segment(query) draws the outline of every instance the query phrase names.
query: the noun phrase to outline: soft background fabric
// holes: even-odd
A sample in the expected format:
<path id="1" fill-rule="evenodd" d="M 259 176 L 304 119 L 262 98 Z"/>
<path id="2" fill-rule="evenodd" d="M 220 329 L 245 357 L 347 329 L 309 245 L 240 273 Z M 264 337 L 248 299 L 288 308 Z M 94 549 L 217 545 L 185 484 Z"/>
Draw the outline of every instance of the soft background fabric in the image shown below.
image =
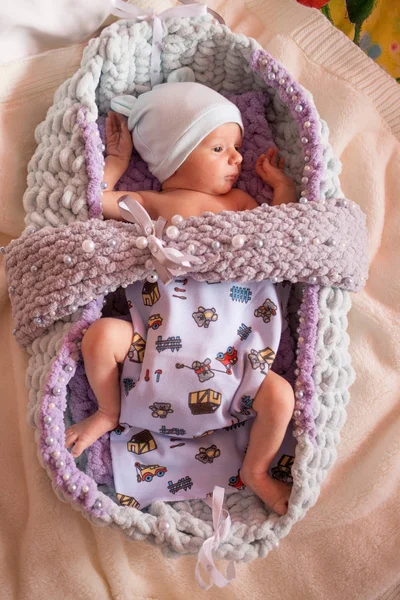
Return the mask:
<path id="1" fill-rule="evenodd" d="M 313 93 L 317 108 L 330 127 L 332 147 L 343 162 L 342 190 L 366 211 L 369 231 L 370 278 L 364 291 L 353 296 L 353 307 L 349 315 L 350 350 L 358 379 L 351 389 L 351 400 L 336 463 L 325 482 L 318 503 L 266 559 L 237 567 L 237 580 L 221 591 L 214 587 L 207 597 L 232 599 L 246 596 L 268 600 L 393 600 L 400 596 L 400 512 L 399 507 L 400 479 L 399 392 L 400 386 L 399 327 L 400 279 L 397 266 L 400 241 L 400 114 L 400 92 L 398 84 L 316 11 L 300 6 L 293 0 L 209 0 L 210 7 L 221 13 L 232 30 L 254 37 L 292 72 L 293 76 Z M 12 324 L 4 270 L 0 270 L 0 336 L 2 418 L 0 422 L 1 448 L 1 597 L 22 600 L 57 599 L 153 599 L 206 598 L 194 579 L 195 558 L 166 559 L 156 548 L 144 543 L 126 541 L 118 531 L 96 528 L 54 495 L 47 476 L 37 461 L 33 432 L 26 422 L 27 393 L 24 378 L 28 357 L 16 344 L 11 334 Z M 22 195 L 26 185 L 26 165 L 35 148 L 34 128 L 44 117 L 57 86 L 78 68 L 85 38 L 100 25 L 108 11 L 106 3 L 72 0 L 67 5 L 87 8 L 68 29 L 64 11 L 67 2 L 48 3 L 47 9 L 55 12 L 57 27 L 49 27 L 46 15 L 30 20 L 26 0 L 13 0 L 14 13 L 24 23 L 36 24 L 35 47 L 28 34 L 18 48 L 26 53 L 0 67 L 1 97 L 0 144 L 0 244 L 5 245 L 23 229 Z M 167 0 L 146 0 L 135 4 L 160 10 L 176 4 Z M 21 59 L 25 54 L 50 48 L 55 50 Z M 28 8 L 39 15 L 38 2 Z"/>

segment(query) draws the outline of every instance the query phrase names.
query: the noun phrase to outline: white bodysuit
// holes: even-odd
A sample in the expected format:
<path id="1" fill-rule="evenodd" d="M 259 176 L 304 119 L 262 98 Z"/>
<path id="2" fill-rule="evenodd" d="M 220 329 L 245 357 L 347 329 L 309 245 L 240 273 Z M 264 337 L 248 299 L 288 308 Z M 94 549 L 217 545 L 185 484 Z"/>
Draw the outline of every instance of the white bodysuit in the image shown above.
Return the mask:
<path id="1" fill-rule="evenodd" d="M 216 484 L 229 492 L 244 488 L 239 473 L 244 457 L 255 412 L 251 408 L 253 400 L 277 353 L 283 327 L 289 286 L 283 289 L 268 281 L 243 283 L 234 282 L 206 283 L 182 276 L 176 278 L 166 286 L 161 283 L 138 282 L 128 287 L 126 293 L 134 330 L 131 348 L 124 364 L 121 379 L 121 404 L 120 425 L 110 434 L 115 488 L 121 504 L 143 508 L 154 500 L 172 501 L 208 497 Z"/>

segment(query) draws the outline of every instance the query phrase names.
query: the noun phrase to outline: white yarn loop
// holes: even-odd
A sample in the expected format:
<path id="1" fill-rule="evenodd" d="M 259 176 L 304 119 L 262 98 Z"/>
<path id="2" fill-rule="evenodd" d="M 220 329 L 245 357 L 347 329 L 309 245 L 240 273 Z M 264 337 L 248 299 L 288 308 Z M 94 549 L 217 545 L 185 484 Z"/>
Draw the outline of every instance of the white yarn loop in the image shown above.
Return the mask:
<path id="1" fill-rule="evenodd" d="M 134 19 L 141 21 L 153 21 L 153 30 L 150 75 L 151 86 L 153 87 L 158 84 L 162 83 L 161 66 L 162 33 L 162 21 L 168 18 L 180 17 L 191 17 L 202 16 L 207 13 L 207 9 L 206 5 L 196 3 L 167 9 L 162 12 L 157 14 L 154 10 L 142 12 L 142 9 L 136 7 L 121 0 L 111 0 L 112 9 L 111 13 L 118 17 Z"/>

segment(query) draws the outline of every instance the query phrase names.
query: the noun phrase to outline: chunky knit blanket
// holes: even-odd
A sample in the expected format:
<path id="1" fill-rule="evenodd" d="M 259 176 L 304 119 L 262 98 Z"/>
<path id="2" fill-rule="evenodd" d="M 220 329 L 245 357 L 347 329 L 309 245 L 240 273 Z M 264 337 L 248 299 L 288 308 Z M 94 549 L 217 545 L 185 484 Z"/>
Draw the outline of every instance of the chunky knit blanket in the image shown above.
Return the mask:
<path id="1" fill-rule="evenodd" d="M 277 145 L 297 186 L 299 203 L 274 207 L 267 205 L 268 192 L 254 176 L 245 175 L 240 185 L 263 202 L 257 209 L 236 213 L 205 214 L 182 221 L 172 238 L 162 231 L 158 233 L 166 248 L 174 248 L 197 258 L 186 271 L 197 280 L 286 280 L 294 283 L 290 308 L 291 335 L 296 347 L 294 433 L 297 444 L 291 474 L 293 485 L 287 515 L 278 517 L 247 489 L 227 496 L 226 503 L 232 519 L 232 528 L 216 548 L 216 557 L 247 561 L 266 555 L 317 500 L 321 484 L 334 460 L 354 376 L 348 351 L 347 313 L 350 308 L 350 291 L 359 291 L 367 278 L 365 218 L 356 204 L 342 196 L 338 178 L 340 166 L 331 149 L 327 125 L 320 119 L 309 93 L 292 79 L 289 73 L 251 39 L 233 32 L 208 16 L 189 18 L 169 18 L 162 22 L 161 73 L 164 82 L 173 69 L 190 65 L 198 81 L 226 94 L 256 93 L 264 99 L 257 119 L 268 124 L 273 143 Z M 210 507 L 200 500 L 174 503 L 155 502 L 143 513 L 126 499 L 121 507 L 110 482 L 99 486 L 93 475 L 93 467 L 85 457 L 77 464 L 64 447 L 65 423 L 71 419 L 70 402 L 82 373 L 79 348 L 82 335 L 90 323 L 101 317 L 105 295 L 147 276 L 151 249 L 138 249 L 135 240 L 144 233 L 137 224 L 102 220 L 101 206 L 103 159 L 100 118 L 109 110 L 112 97 L 122 93 L 139 94 L 149 89 L 153 30 L 150 22 L 120 21 L 106 29 L 87 46 L 79 71 L 59 88 L 45 119 L 36 130 L 37 149 L 29 164 L 28 187 L 24 197 L 27 227 L 21 236 L 4 250 L 17 340 L 29 350 L 29 413 L 38 444 L 38 456 L 47 471 L 57 495 L 97 523 L 113 525 L 131 539 L 147 539 L 174 553 L 197 553 L 204 542 L 214 534 Z M 260 145 L 258 124 L 249 129 L 254 144 L 243 164 L 248 174 Z M 156 186 L 142 167 L 138 167 L 137 189 Z"/>

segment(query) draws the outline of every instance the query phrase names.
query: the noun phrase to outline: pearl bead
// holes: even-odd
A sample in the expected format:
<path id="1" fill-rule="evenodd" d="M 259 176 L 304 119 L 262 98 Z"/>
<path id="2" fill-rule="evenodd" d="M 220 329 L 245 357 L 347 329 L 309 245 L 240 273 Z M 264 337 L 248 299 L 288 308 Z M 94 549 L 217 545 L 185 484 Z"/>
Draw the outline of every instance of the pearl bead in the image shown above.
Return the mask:
<path id="1" fill-rule="evenodd" d="M 231 241 L 232 245 L 235 249 L 239 249 L 243 247 L 245 243 L 246 239 L 246 236 L 241 234 L 236 234 L 232 239 Z"/>
<path id="2" fill-rule="evenodd" d="M 273 276 L 270 278 L 270 281 L 273 283 L 277 283 L 278 280 L 277 277 Z"/>
<path id="3" fill-rule="evenodd" d="M 310 121 L 306 121 L 303 126 L 305 127 L 303 128 L 309 128 L 311 125 Z"/>
<path id="4" fill-rule="evenodd" d="M 15 288 L 13 286 L 9 286 L 8 290 L 10 294 L 13 294 L 15 292 Z"/>
<path id="5" fill-rule="evenodd" d="M 333 238 L 331 238 L 326 241 L 326 244 L 333 247 L 337 245 L 337 243 L 335 239 Z"/>
<path id="6" fill-rule="evenodd" d="M 262 240 L 260 239 L 258 239 L 254 241 L 254 247 L 257 248 L 262 248 L 264 244 Z"/>
<path id="7" fill-rule="evenodd" d="M 308 280 L 310 284 L 315 284 L 317 281 L 317 277 L 315 276 L 310 276 Z"/>
<path id="8" fill-rule="evenodd" d="M 296 368 L 294 371 L 294 373 L 297 377 L 300 373 L 300 369 Z"/>
<path id="9" fill-rule="evenodd" d="M 187 251 L 189 254 L 193 254 L 195 252 L 195 248 L 194 244 L 189 244 L 188 248 L 187 246 Z"/>
<path id="10" fill-rule="evenodd" d="M 38 271 L 38 267 L 35 265 L 33 265 L 30 270 L 31 270 L 32 273 L 34 273 Z"/>
<path id="11" fill-rule="evenodd" d="M 218 241 L 213 241 L 211 246 L 212 246 L 213 251 L 214 250 L 219 250 L 221 246 L 220 242 Z"/>
<path id="12" fill-rule="evenodd" d="M 171 239 L 177 239 L 179 236 L 179 231 L 177 227 L 173 225 L 168 227 L 167 226 L 166 233 L 167 237 Z"/>
<path id="13" fill-rule="evenodd" d="M 304 342 L 304 337 L 300 336 L 298 339 L 299 346 L 300 344 L 301 346 Z"/>
<path id="14" fill-rule="evenodd" d="M 319 237 L 318 239 L 317 237 L 313 239 L 312 243 L 315 245 L 321 244 L 320 243 Z"/>
<path id="15" fill-rule="evenodd" d="M 278 83 L 281 85 L 284 85 L 286 81 L 284 78 L 280 78 Z"/>
<path id="16" fill-rule="evenodd" d="M 308 198 L 304 196 L 300 198 L 299 201 L 300 204 L 307 204 L 308 202 Z"/>
<path id="17" fill-rule="evenodd" d="M 292 86 L 288 86 L 286 89 L 286 92 L 289 94 L 293 93 L 294 89 Z"/>
<path id="18" fill-rule="evenodd" d="M 351 277 L 346 277 L 345 280 L 345 284 L 349 286 L 352 286 L 353 284 L 353 278 Z"/>
<path id="19" fill-rule="evenodd" d="M 141 236 L 136 239 L 135 244 L 138 249 L 145 249 L 148 245 L 148 241 L 146 237 L 142 236 Z"/>
<path id="20" fill-rule="evenodd" d="M 70 307 L 71 314 L 72 313 L 76 312 L 76 311 L 78 308 L 78 306 L 73 304 Z"/>
<path id="21" fill-rule="evenodd" d="M 60 430 L 58 429 L 60 429 L 58 425 L 53 425 L 51 429 L 56 432 Z"/>
<path id="22" fill-rule="evenodd" d="M 154 272 L 154 273 L 149 274 L 146 278 L 147 281 L 151 283 L 155 283 L 157 282 L 159 278 L 158 274 Z"/>
<path id="23" fill-rule="evenodd" d="M 53 458 L 59 459 L 58 458 L 60 457 L 61 453 L 59 450 L 55 450 L 57 451 L 53 451 L 52 454 Z"/>
<path id="24" fill-rule="evenodd" d="M 76 484 L 72 484 L 68 485 L 68 491 L 71 493 L 76 491 L 77 489 L 77 488 Z"/>
<path id="25" fill-rule="evenodd" d="M 82 491 L 84 494 L 88 493 L 89 489 L 89 488 L 86 484 L 82 486 Z"/>
<path id="26" fill-rule="evenodd" d="M 307 144 L 309 140 L 308 139 L 307 137 L 303 137 L 302 136 L 301 141 L 303 144 Z"/>
<path id="27" fill-rule="evenodd" d="M 73 260 L 71 256 L 65 255 L 67 256 L 64 256 L 63 262 L 67 265 L 69 266 L 72 265 Z"/>
<path id="28" fill-rule="evenodd" d="M 56 439 L 50 436 L 49 436 L 45 438 L 45 442 L 47 445 L 51 445 L 54 444 L 55 440 Z"/>
<path id="29" fill-rule="evenodd" d="M 101 509 L 102 507 L 102 501 L 98 499 L 98 500 L 95 501 L 94 506 L 95 509 Z"/>
<path id="30" fill-rule="evenodd" d="M 5 254 L 6 252 L 6 248 L 3 246 L 0 247 L 0 252 L 1 254 Z"/>
<path id="31" fill-rule="evenodd" d="M 170 529 L 170 523 L 165 519 L 160 519 L 158 526 L 159 531 L 163 533 Z"/>
<path id="32" fill-rule="evenodd" d="M 82 248 L 84 252 L 89 253 L 93 252 L 95 248 L 95 245 L 93 241 L 89 239 L 85 240 L 84 240 L 82 244 Z"/>
<path id="33" fill-rule="evenodd" d="M 52 394 L 56 396 L 60 396 L 61 394 L 61 388 L 59 387 L 54 387 L 52 390 Z"/>
<path id="34" fill-rule="evenodd" d="M 67 365 L 64 366 L 64 370 L 68 373 L 71 373 L 73 371 L 73 367 L 72 366 L 67 364 Z"/>
<path id="35" fill-rule="evenodd" d="M 50 409 L 54 409 L 55 407 L 55 406 L 54 402 L 50 402 L 48 405 L 49 410 Z"/>
<path id="36" fill-rule="evenodd" d="M 100 188 L 103 190 L 106 190 L 108 187 L 108 183 L 104 181 L 103 180 L 100 184 Z"/>
<path id="37" fill-rule="evenodd" d="M 348 206 L 348 202 L 347 199 L 343 198 L 337 201 L 337 205 L 342 207 L 346 207 Z"/>
<path id="38" fill-rule="evenodd" d="M 62 477 L 64 481 L 68 481 L 71 477 L 71 474 L 69 473 L 64 473 Z"/>
<path id="39" fill-rule="evenodd" d="M 178 215 L 174 215 L 171 220 L 171 223 L 176 226 L 183 222 L 183 217 L 181 215 L 177 214 Z"/>
<path id="40" fill-rule="evenodd" d="M 276 76 L 275 73 L 271 72 L 268 75 L 268 80 L 275 80 Z"/>
<path id="41" fill-rule="evenodd" d="M 43 319 L 40 317 L 35 317 L 33 320 L 34 324 L 39 327 L 43 325 Z"/>
<path id="42" fill-rule="evenodd" d="M 16 328 L 13 328 L 11 332 L 13 336 L 14 335 L 16 334 Z"/>
<path id="43" fill-rule="evenodd" d="M 146 260 L 145 265 L 146 270 L 152 270 L 154 267 L 153 261 L 151 259 L 147 259 L 149 260 Z"/>
<path id="44" fill-rule="evenodd" d="M 303 398 L 304 394 L 301 390 L 297 390 L 295 393 L 295 397 L 299 399 Z"/>
<path id="45" fill-rule="evenodd" d="M 310 160 L 310 156 L 308 155 L 306 155 L 304 159 L 304 160 L 307 164 Z"/>
<path id="46" fill-rule="evenodd" d="M 46 415 L 43 420 L 45 424 L 50 424 L 52 422 L 52 418 L 50 416 Z"/>
<path id="47" fill-rule="evenodd" d="M 307 184 L 309 180 L 308 177 L 302 177 L 301 181 L 303 184 Z"/>
<path id="48" fill-rule="evenodd" d="M 110 247 L 115 248 L 117 244 L 116 240 L 113 239 L 109 241 L 109 245 Z"/>
<path id="49" fill-rule="evenodd" d="M 153 230 L 153 227 L 149 226 L 145 228 L 145 233 L 149 234 L 148 235 L 152 234 Z"/>
<path id="50" fill-rule="evenodd" d="M 302 236 L 298 235 L 297 234 L 294 238 L 294 242 L 299 244 L 302 243 L 303 239 Z"/>
<path id="51" fill-rule="evenodd" d="M 304 171 L 308 173 L 309 172 L 311 171 L 311 166 L 309 165 L 307 165 L 304 167 Z"/>
<path id="52" fill-rule="evenodd" d="M 64 467 L 65 466 L 65 462 L 62 460 L 57 460 L 56 463 L 56 467 L 59 468 L 59 469 Z"/>
<path id="53" fill-rule="evenodd" d="M 260 65 L 264 66 L 268 64 L 268 60 L 265 56 L 261 56 L 263 57 L 260 57 L 258 62 L 259 62 Z"/>
<path id="54" fill-rule="evenodd" d="M 277 239 L 275 243 L 276 243 L 277 246 L 281 246 L 283 245 L 283 241 L 281 239 Z"/>

